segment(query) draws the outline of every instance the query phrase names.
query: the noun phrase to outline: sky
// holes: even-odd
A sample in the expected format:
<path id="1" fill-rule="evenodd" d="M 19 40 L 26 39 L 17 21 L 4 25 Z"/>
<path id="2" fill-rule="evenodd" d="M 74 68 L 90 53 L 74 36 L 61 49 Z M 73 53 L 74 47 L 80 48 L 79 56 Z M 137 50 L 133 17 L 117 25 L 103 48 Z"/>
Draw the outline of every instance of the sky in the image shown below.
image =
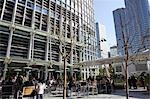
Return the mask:
<path id="1" fill-rule="evenodd" d="M 94 4 L 95 16 L 95 21 L 101 23 L 105 25 L 106 30 L 107 34 L 106 33 L 107 43 L 108 49 L 112 46 L 116 45 L 116 41 L 115 30 L 114 26 L 113 15 L 112 11 L 118 8 L 120 8 L 124 7 L 124 0 L 94 0 Z"/>
<path id="2" fill-rule="evenodd" d="M 124 2 L 124 0 L 94 0 L 94 4 L 95 16 L 95 21 L 101 23 L 105 25 L 107 34 L 106 36 L 107 38 L 107 43 L 108 49 L 112 46 L 116 45 L 116 40 L 115 29 L 114 24 L 113 15 L 112 11 L 118 8 L 120 8 L 125 7 Z M 148 0 L 149 2 L 150 5 L 150 0 Z"/>

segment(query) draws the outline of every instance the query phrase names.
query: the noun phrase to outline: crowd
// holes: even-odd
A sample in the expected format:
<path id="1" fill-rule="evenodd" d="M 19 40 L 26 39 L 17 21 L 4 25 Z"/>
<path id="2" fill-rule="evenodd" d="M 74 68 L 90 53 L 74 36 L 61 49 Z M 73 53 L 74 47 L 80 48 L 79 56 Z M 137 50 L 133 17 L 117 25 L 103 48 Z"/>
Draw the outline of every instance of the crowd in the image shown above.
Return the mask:
<path id="1" fill-rule="evenodd" d="M 137 89 L 137 85 L 139 81 L 140 83 L 140 86 L 144 88 L 144 90 L 146 85 L 145 82 L 145 77 L 143 76 L 139 76 L 139 80 L 137 78 L 137 76 L 136 78 L 133 74 L 132 76 L 128 78 L 129 89 L 134 88 L 132 89 Z"/>
<path id="2" fill-rule="evenodd" d="M 31 77 L 27 78 L 26 76 L 20 75 L 16 75 L 18 76 L 10 77 L 4 80 L 1 77 L 0 80 L 0 84 L 2 87 L 2 96 L 4 91 L 8 91 L 9 90 L 11 93 L 11 89 L 7 88 L 9 89 L 6 89 L 5 86 L 12 86 L 12 91 L 14 98 L 15 99 L 19 99 L 16 97 L 20 97 L 22 96 L 27 97 L 31 97 L 31 99 L 43 99 L 43 94 L 46 93 L 51 93 L 51 91 L 56 90 L 57 87 L 61 87 L 63 90 L 63 80 L 59 78 L 55 79 L 54 77 L 51 78 L 46 80 L 37 78 L 35 77 Z M 70 94 L 68 93 L 72 94 L 70 93 L 74 91 L 77 92 L 82 91 L 82 88 L 84 88 L 84 92 L 85 90 L 86 92 L 92 90 L 91 88 L 95 88 L 98 93 L 111 93 L 115 88 L 114 80 L 112 78 L 104 77 L 97 77 L 99 78 L 90 77 L 85 81 L 77 81 L 72 77 L 67 79 L 67 96 Z M 133 87 L 135 90 L 137 87 L 137 78 L 134 76 L 130 76 L 128 80 L 130 90 Z M 142 85 L 145 89 L 145 80 L 143 76 L 140 77 L 141 87 Z M 7 92 L 6 96 L 8 94 Z M 2 98 L 5 99 L 7 98 Z M 82 87 L 83 85 L 84 87 Z M 46 92 L 45 90 L 46 88 Z"/>
<path id="3" fill-rule="evenodd" d="M 43 99 L 44 90 L 46 87 L 46 82 L 45 84 L 44 80 L 40 79 L 37 79 L 33 77 L 29 77 L 29 79 L 27 79 L 27 77 L 21 75 L 17 75 L 19 76 L 10 77 L 5 80 L 3 80 L 1 81 L 2 91 L 2 98 L 5 99 L 8 97 L 9 97 L 9 95 L 14 95 L 13 97 L 15 98 L 13 99 L 18 99 L 19 96 L 21 99 L 22 95 L 25 97 L 32 97 L 34 99 Z"/>
<path id="4" fill-rule="evenodd" d="M 11 86 L 13 91 L 12 94 L 14 95 L 14 99 L 17 99 L 17 97 L 21 97 L 23 95 L 25 97 L 30 97 L 34 99 L 43 99 L 43 94 L 47 92 L 48 93 L 49 93 L 53 90 L 57 90 L 56 89 L 58 86 L 63 88 L 63 82 L 62 80 L 58 78 L 59 79 L 54 79 L 54 77 L 46 80 L 40 79 L 33 77 L 29 77 L 29 79 L 25 76 L 21 75 L 17 75 L 17 76 L 7 78 L 6 80 L 1 80 L 2 90 L 2 94 L 3 92 L 4 94 L 3 90 L 4 91 L 3 89 L 6 89 L 5 86 Z M 77 81 L 73 78 L 72 77 L 68 79 L 67 80 L 67 97 L 71 92 L 75 91 L 77 91 L 75 92 L 83 90 L 81 88 L 83 85 L 87 92 L 87 90 L 91 90 L 89 86 L 93 86 L 95 86 L 95 87 L 98 91 L 100 94 L 100 90 L 104 89 L 110 91 L 107 93 L 110 93 L 111 84 L 107 77 L 95 79 L 91 77 L 90 77 L 85 81 Z M 46 91 L 44 90 L 47 89 Z M 89 87 L 89 89 L 87 88 Z M 11 91 L 10 89 L 9 91 Z"/>

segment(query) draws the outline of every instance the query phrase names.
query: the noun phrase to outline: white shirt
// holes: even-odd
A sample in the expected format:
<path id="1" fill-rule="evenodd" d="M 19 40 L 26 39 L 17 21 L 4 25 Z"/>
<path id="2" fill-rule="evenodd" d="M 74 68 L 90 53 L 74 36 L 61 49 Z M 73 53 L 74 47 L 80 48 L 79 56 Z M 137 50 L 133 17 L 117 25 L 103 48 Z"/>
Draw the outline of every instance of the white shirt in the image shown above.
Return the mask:
<path id="1" fill-rule="evenodd" d="M 46 89 L 46 85 L 47 84 L 43 83 L 44 84 L 40 83 L 38 84 L 39 88 L 38 94 L 44 94 L 44 89 Z"/>

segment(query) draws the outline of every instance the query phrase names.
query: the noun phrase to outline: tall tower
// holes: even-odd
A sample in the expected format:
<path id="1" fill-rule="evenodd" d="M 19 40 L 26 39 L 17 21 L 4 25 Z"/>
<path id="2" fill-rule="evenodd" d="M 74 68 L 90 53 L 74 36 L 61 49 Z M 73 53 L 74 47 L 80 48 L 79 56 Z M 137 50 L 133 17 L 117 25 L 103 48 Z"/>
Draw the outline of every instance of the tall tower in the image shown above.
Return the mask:
<path id="1" fill-rule="evenodd" d="M 125 8 L 121 8 L 114 11 L 113 10 L 114 19 L 116 34 L 118 50 L 119 55 L 125 55 L 125 51 L 124 50 L 126 46 L 127 48 L 126 52 L 127 51 L 131 54 L 135 55 L 139 53 L 144 53 L 144 52 L 149 50 L 150 48 L 150 13 L 148 0 L 125 0 Z M 149 60 L 146 60 L 142 61 L 133 61 L 136 63 L 130 65 L 128 69 L 128 71 L 129 75 L 136 72 L 138 73 L 143 72 L 148 72 L 149 70 L 148 66 Z"/>
<path id="2" fill-rule="evenodd" d="M 150 49 L 150 16 L 149 5 L 148 0 L 125 0 L 125 4 L 126 8 L 119 9 L 115 10 L 113 14 L 114 14 L 114 18 L 116 33 L 119 54 L 123 55 L 124 51 L 124 46 L 122 41 L 123 41 L 122 33 L 124 33 L 124 39 L 128 40 L 128 42 L 129 54 L 133 54 L 139 52 L 141 50 Z"/>
<path id="3" fill-rule="evenodd" d="M 96 26 L 96 32 L 97 44 L 96 48 L 97 50 L 97 54 L 98 58 L 101 58 L 101 48 L 100 44 L 101 44 L 100 40 L 100 36 L 99 23 L 97 21 Z"/>
<path id="4" fill-rule="evenodd" d="M 126 18 L 126 8 L 120 8 L 113 11 L 114 22 L 115 24 L 114 23 L 115 27 L 116 35 L 117 45 L 117 49 L 119 50 L 117 50 L 119 55 L 124 55 L 124 46 L 123 35 L 126 34 L 127 30 L 127 27 L 125 25 L 127 16 Z"/>
<path id="5" fill-rule="evenodd" d="M 150 13 L 148 0 L 125 0 L 125 4 L 127 11 L 127 15 L 128 19 L 127 22 L 129 23 L 126 23 L 128 27 L 128 31 L 130 35 L 130 41 L 129 41 L 132 51 L 132 53 L 134 53 L 138 51 L 139 49 L 146 48 L 146 49 L 150 48 Z"/>
<path id="6" fill-rule="evenodd" d="M 99 25 L 100 35 L 100 43 L 101 53 L 101 57 L 104 58 L 108 58 L 108 53 L 107 42 L 106 33 L 106 29 L 104 25 L 102 24 Z"/>

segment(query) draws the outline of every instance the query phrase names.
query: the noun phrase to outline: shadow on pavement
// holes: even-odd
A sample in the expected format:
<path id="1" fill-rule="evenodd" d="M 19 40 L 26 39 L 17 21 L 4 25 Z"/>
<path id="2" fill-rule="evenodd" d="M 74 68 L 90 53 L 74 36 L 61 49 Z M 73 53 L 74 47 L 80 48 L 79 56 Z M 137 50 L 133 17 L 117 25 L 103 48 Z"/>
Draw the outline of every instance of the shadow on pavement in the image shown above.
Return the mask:
<path id="1" fill-rule="evenodd" d="M 141 91 L 140 89 L 138 92 L 138 88 L 137 90 L 130 90 L 129 93 L 129 97 L 132 97 L 140 99 L 150 99 L 150 92 L 146 91 Z M 112 93 L 113 95 L 126 96 L 126 91 L 124 90 L 114 90 L 116 91 Z"/>

